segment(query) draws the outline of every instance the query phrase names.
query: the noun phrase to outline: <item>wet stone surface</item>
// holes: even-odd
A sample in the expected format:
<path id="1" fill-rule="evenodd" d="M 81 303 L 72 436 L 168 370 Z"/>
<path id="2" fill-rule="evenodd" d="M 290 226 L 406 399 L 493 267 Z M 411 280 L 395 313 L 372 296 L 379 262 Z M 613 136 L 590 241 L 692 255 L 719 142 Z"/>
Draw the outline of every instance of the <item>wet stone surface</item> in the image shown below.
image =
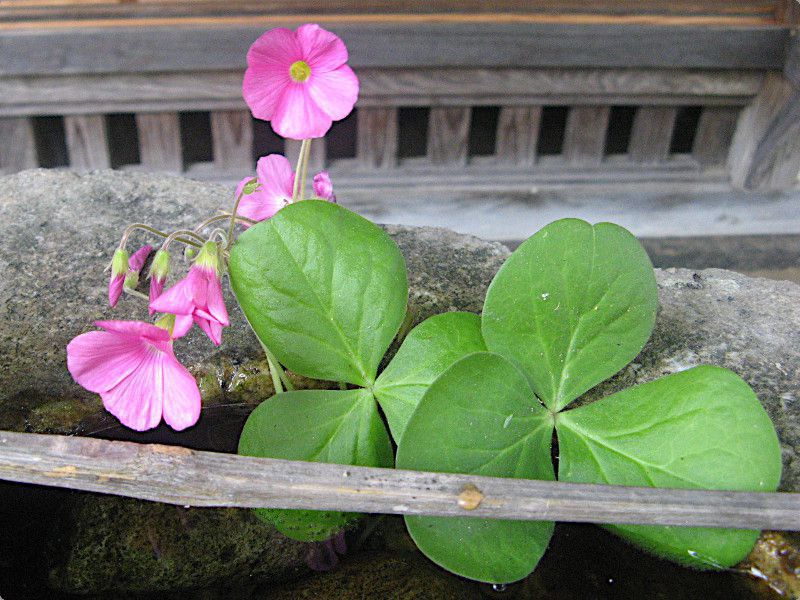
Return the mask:
<path id="1" fill-rule="evenodd" d="M 0 584 L 18 580 L 14 573 L 40 571 L 42 586 L 98 597 L 299 597 L 386 598 L 399 589 L 409 598 L 534 597 L 638 597 L 631 590 L 646 590 L 649 598 L 716 597 L 710 592 L 681 596 L 675 589 L 689 589 L 704 575 L 678 568 L 629 550 L 631 570 L 645 569 L 638 579 L 588 556 L 571 564 L 582 576 L 548 567 L 555 561 L 569 562 L 586 546 L 602 557 L 628 547 L 602 531 L 598 542 L 568 526 L 533 577 L 501 594 L 447 574 L 423 559 L 400 529 L 379 537 L 392 543 L 355 543 L 337 571 L 308 578 L 307 545 L 288 541 L 247 511 L 186 509 L 94 495 L 38 490 L 35 494 L 20 486 L 1 484 L 0 489 L 0 531 L 3 535 Z M 205 402 L 199 425 L 180 435 L 162 427 L 146 434 L 131 433 L 103 412 L 99 400 L 73 383 L 66 369 L 64 347 L 75 335 L 91 329 L 94 319 L 143 319 L 143 306 L 125 299 L 113 313 L 106 305 L 106 275 L 102 272 L 125 225 L 139 219 L 161 228 L 189 227 L 231 200 L 228 188 L 160 175 L 102 172 L 81 176 L 57 171 L 29 171 L 0 179 L 0 357 L 0 429 L 83 434 L 233 452 L 243 421 L 252 408 L 273 392 L 257 343 L 237 309 L 231 309 L 232 326 L 225 331 L 223 347 L 216 349 L 198 331 L 176 344 L 176 353 L 197 375 Z M 779 430 L 784 460 L 783 490 L 800 491 L 800 287 L 794 284 L 751 278 L 727 270 L 657 270 L 661 308 L 652 339 L 632 365 L 579 400 L 584 403 L 627 387 L 700 364 L 714 364 L 733 369 L 752 385 Z M 386 226 L 407 259 L 415 321 L 446 310 L 480 311 L 487 285 L 507 255 L 506 247 L 439 229 Z M 798 547 L 792 537 L 781 548 L 768 534 L 743 570 L 786 574 L 797 579 L 796 566 L 776 564 L 774 558 Z M 721 597 L 747 597 L 751 579 L 733 574 L 717 589 L 740 590 Z M 299 388 L 328 385 L 295 377 Z M 633 582 L 621 593 L 620 572 Z M 33 592 L 18 594 L 20 598 L 40 597 Z"/>

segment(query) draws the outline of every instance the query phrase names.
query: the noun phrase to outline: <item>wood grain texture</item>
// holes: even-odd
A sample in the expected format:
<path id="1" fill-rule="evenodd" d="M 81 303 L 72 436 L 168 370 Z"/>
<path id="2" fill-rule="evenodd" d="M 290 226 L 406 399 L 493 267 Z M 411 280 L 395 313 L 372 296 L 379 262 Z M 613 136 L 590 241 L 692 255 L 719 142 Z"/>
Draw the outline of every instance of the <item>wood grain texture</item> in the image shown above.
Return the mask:
<path id="1" fill-rule="evenodd" d="M 598 164 L 602 161 L 604 154 L 605 142 L 610 112 L 610 108 L 606 106 L 580 106 L 571 108 L 568 115 L 562 153 L 565 160 L 572 163 L 585 163 Z"/>
<path id="2" fill-rule="evenodd" d="M 0 172 L 13 173 L 38 166 L 37 152 L 32 119 L 23 117 L 0 117 Z"/>
<path id="3" fill-rule="evenodd" d="M 693 156 L 703 166 L 725 165 L 727 159 L 741 109 L 736 107 L 704 107 L 699 120 L 693 146 Z"/>
<path id="4" fill-rule="evenodd" d="M 249 111 L 215 111 L 210 114 L 212 141 L 212 147 L 214 162 L 220 169 L 244 169 L 254 170 L 255 162 L 253 158 L 253 135 L 252 118 Z"/>
<path id="5" fill-rule="evenodd" d="M 636 113 L 632 129 L 628 152 L 629 158 L 633 161 L 639 163 L 656 163 L 666 160 L 669 156 L 670 145 L 677 112 L 676 107 L 655 107 L 645 106 L 639 108 Z"/>
<path id="6" fill-rule="evenodd" d="M 139 113 L 135 115 L 139 139 L 140 158 L 142 166 L 148 169 L 158 171 L 179 172 L 183 170 L 182 149 L 179 117 L 177 113 Z"/>
<path id="7" fill-rule="evenodd" d="M 408 69 L 359 69 L 360 88 L 359 107 L 429 106 L 432 102 L 449 105 L 533 105 L 561 103 L 566 104 L 644 104 L 648 102 L 679 105 L 704 104 L 746 105 L 761 89 L 764 76 L 759 71 L 611 69 Z M 241 70 L 185 73 L 39 76 L 0 78 L 0 115 L 65 114 L 186 110 L 247 109 L 241 97 Z"/>
<path id="8" fill-rule="evenodd" d="M 800 149 L 798 131 L 800 124 L 800 93 L 792 83 L 779 73 L 771 73 L 767 77 L 759 94 L 753 102 L 741 115 L 731 146 L 728 164 L 733 185 L 749 189 L 780 189 L 795 184 L 800 166 Z"/>
<path id="9" fill-rule="evenodd" d="M 185 506 L 211 506 L 310 509 L 506 519 L 706 526 L 762 529 L 800 529 L 800 494 L 709 491 L 621 487 L 433 473 L 254 458 L 190 450 L 176 446 L 148 445 L 74 437 L 0 432 L 0 479 L 113 494 Z M 465 510 L 458 505 L 459 493 L 471 483 L 485 498 L 475 510 Z"/>
<path id="10" fill-rule="evenodd" d="M 68 151 L 70 169 L 78 171 L 85 171 L 110 168 L 110 155 L 105 115 L 71 115 L 64 117 L 64 124 L 66 143 Z"/>
<path id="11" fill-rule="evenodd" d="M 435 165 L 461 165 L 466 164 L 471 110 L 469 108 L 455 107 L 435 107 L 430 110 L 427 147 L 427 155 L 431 163 Z"/>
<path id="12" fill-rule="evenodd" d="M 397 165 L 398 144 L 398 110 L 393 107 L 361 107 L 357 113 L 357 139 L 356 156 L 359 166 L 366 168 L 384 169 L 393 168 Z"/>
<path id="13" fill-rule="evenodd" d="M 499 163 L 508 163 L 523 166 L 531 166 L 535 163 L 541 116 L 541 106 L 503 106 L 499 112 L 496 140 L 496 158 Z"/>
<path id="14" fill-rule="evenodd" d="M 392 24 L 378 21 L 374 23 L 341 23 L 329 28 L 348 44 L 351 65 L 355 68 L 447 67 L 488 68 L 532 67 L 580 67 L 754 69 L 782 69 L 789 36 L 789 28 L 728 26 L 676 27 L 649 25 L 580 25 L 533 23 L 435 23 Z M 168 26 L 63 28 L 57 29 L 4 30 L 0 35 L 0 76 L 99 73 L 130 73 L 244 69 L 247 49 L 266 27 L 280 24 L 274 21 L 261 24 L 180 27 Z"/>

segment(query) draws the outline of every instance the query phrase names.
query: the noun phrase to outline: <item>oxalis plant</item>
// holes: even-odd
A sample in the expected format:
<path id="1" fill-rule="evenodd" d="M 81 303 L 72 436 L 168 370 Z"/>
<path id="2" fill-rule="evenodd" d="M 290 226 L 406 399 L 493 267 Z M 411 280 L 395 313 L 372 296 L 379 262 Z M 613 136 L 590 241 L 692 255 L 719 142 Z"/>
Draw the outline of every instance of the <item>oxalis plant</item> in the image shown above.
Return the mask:
<path id="1" fill-rule="evenodd" d="M 385 368 L 386 353 L 407 320 L 408 286 L 404 260 L 397 246 L 381 228 L 337 204 L 327 172 L 313 178 L 314 199 L 304 200 L 310 139 L 324 135 L 332 123 L 351 112 L 359 88 L 341 39 L 312 24 L 294 30 L 276 29 L 259 38 L 249 52 L 243 92 L 256 117 L 271 121 L 278 134 L 303 141 L 296 170 L 277 154 L 259 159 L 257 176 L 240 182 L 232 210 L 209 218 L 194 229 L 166 233 L 141 223 L 127 229 L 114 257 L 108 298 L 113 306 L 124 293 L 146 299 L 156 322 L 105 321 L 97 324 L 105 330 L 80 334 L 68 346 L 68 365 L 77 382 L 100 394 L 107 409 L 128 427 L 144 431 L 164 420 L 176 430 L 192 426 L 199 418 L 201 401 L 196 382 L 175 356 L 172 345 L 196 324 L 218 345 L 228 318 L 219 278 L 226 272 L 237 300 L 264 349 L 277 394 L 261 403 L 247 419 L 239 443 L 240 455 L 502 477 L 623 485 L 752 491 L 776 491 L 781 473 L 780 447 L 774 428 L 751 388 L 734 372 L 712 366 L 694 367 L 577 407 L 571 406 L 595 386 L 623 369 L 642 349 L 652 333 L 659 301 L 652 264 L 636 239 L 620 226 L 566 219 L 551 223 L 522 244 L 506 261 L 490 285 L 481 315 L 454 312 L 433 316 L 410 330 Z M 409 532 L 421 551 L 437 564 L 461 576 L 492 583 L 515 582 L 533 571 L 549 543 L 554 523 L 453 517 L 405 516 Z M 744 558 L 758 537 L 758 531 L 609 525 L 611 530 L 644 549 L 674 561 L 701 569 L 729 567 Z M 308 542 L 329 539 L 355 521 L 359 514 L 327 511 L 264 509 L 255 512 L 290 537 Z M 150 298 L 135 289 L 151 245 L 129 257 L 124 247 L 137 229 L 165 238 L 150 267 Z M 165 290 L 172 244 L 184 244 L 194 257 L 187 276 Z M 284 370 L 332 383 L 328 390 L 293 390 Z"/>

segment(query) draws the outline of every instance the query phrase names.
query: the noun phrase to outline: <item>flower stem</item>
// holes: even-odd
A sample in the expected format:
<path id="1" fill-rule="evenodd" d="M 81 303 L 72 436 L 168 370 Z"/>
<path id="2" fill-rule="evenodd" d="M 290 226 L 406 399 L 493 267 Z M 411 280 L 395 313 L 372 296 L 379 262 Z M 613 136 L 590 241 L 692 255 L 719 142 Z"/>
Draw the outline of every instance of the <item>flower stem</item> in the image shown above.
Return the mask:
<path id="1" fill-rule="evenodd" d="M 172 242 L 177 241 L 200 248 L 201 248 L 203 243 L 207 242 L 206 238 L 195 232 L 190 230 L 177 230 L 168 235 L 162 246 L 162 249 L 167 250 L 169 246 Z M 180 236 L 190 236 L 200 241 L 200 243 L 194 241 L 190 241 Z"/>
<path id="2" fill-rule="evenodd" d="M 273 354 L 259 338 L 259 342 L 266 356 L 276 393 L 281 393 L 285 390 L 290 391 L 294 390 L 294 386 L 291 382 L 275 356 Z"/>
<path id="3" fill-rule="evenodd" d="M 121 238 L 119 247 L 124 248 L 127 243 L 129 236 L 137 229 L 143 230 L 155 235 L 168 239 L 170 235 L 146 224 L 142 223 L 133 223 L 126 228 Z M 202 246 L 198 243 L 184 238 L 176 238 L 176 240 L 189 245 Z M 180 234 L 188 234 L 198 239 L 202 242 L 205 239 L 193 232 L 184 231 Z"/>
<path id="4" fill-rule="evenodd" d="M 232 243 L 234 230 L 237 218 L 237 213 L 239 205 L 244 194 L 244 188 L 237 196 L 230 216 L 230 222 L 229 226 L 228 231 L 226 250 L 229 249 Z M 209 219 L 203 223 L 214 222 L 212 219 Z"/>
<path id="5" fill-rule="evenodd" d="M 308 139 L 306 147 L 306 152 L 303 158 L 301 179 L 299 193 L 299 199 L 303 201 L 306 185 L 307 170 L 310 156 L 310 150 L 312 139 Z"/>
<path id="6" fill-rule="evenodd" d="M 233 215 L 233 213 L 224 213 L 207 219 L 194 228 L 196 232 L 198 232 L 212 224 L 222 221 L 226 221 L 233 219 L 238 222 L 246 223 L 249 225 L 253 225 L 259 222 L 258 221 L 239 215 Z"/>
<path id="7" fill-rule="evenodd" d="M 304 183 L 304 181 L 301 182 L 301 173 L 304 157 L 308 151 L 311 141 L 310 139 L 302 140 L 295 171 L 295 178 L 293 187 L 292 202 L 302 199 L 302 192 L 301 187 Z"/>
<path id="8" fill-rule="evenodd" d="M 268 353 L 267 355 L 267 360 L 272 381 L 274 389 L 276 394 L 283 393 L 284 391 L 281 379 L 278 371 L 278 367 L 274 364 Z"/>

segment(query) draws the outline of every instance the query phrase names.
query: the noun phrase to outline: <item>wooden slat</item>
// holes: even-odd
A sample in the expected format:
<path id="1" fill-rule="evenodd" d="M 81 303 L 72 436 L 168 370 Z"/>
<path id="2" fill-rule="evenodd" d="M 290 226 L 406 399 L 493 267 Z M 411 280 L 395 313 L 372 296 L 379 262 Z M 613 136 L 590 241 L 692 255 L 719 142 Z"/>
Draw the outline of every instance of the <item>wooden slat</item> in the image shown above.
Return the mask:
<path id="1" fill-rule="evenodd" d="M 780 74 L 775 73 L 768 76 L 761 91 L 752 104 L 741 115 L 732 141 L 728 164 L 733 185 L 753 189 L 784 189 L 795 185 L 800 166 L 800 93 L 794 85 Z"/>
<path id="2" fill-rule="evenodd" d="M 317 172 L 326 168 L 327 161 L 325 139 L 321 138 L 319 139 L 314 139 L 311 145 L 308 167 L 309 179 Z M 297 165 L 301 143 L 301 141 L 297 140 L 285 139 L 285 154 L 294 169 Z"/>
<path id="3" fill-rule="evenodd" d="M 366 107 L 360 107 L 357 112 L 357 159 L 360 166 L 368 168 L 394 168 L 397 163 L 398 141 L 398 112 L 396 108 Z"/>
<path id="4" fill-rule="evenodd" d="M 541 106 L 506 106 L 501 108 L 498 120 L 496 143 L 496 158 L 498 162 L 529 166 L 535 163 L 537 146 L 541 117 Z"/>
<path id="5" fill-rule="evenodd" d="M 789 32 L 785 27 L 742 26 L 664 27 L 653 25 L 577 25 L 545 23 L 435 23 L 390 24 L 379 20 L 373 23 L 341 23 L 329 27 L 348 44 L 351 66 L 356 68 L 441 67 L 580 67 L 754 69 L 782 69 Z M 257 24 L 247 20 L 247 24 L 222 27 L 212 24 L 187 27 L 165 26 L 62 28 L 7 29 L 0 32 L 0 76 L 93 73 L 157 72 L 243 69 L 248 46 L 274 22 Z"/>
<path id="6" fill-rule="evenodd" d="M 179 117 L 177 113 L 142 113 L 135 116 L 138 131 L 140 156 L 142 166 L 151 170 L 175 172 L 179 172 L 183 170 L 182 150 Z"/>
<path id="7" fill-rule="evenodd" d="M 741 109 L 737 107 L 704 107 L 700 117 L 693 145 L 693 155 L 701 165 L 708 166 L 725 165 Z"/>
<path id="8" fill-rule="evenodd" d="M 69 158 L 70 168 L 77 171 L 85 171 L 101 169 L 106 169 L 110 167 L 110 155 L 105 115 L 73 115 L 64 117 L 65 135 Z"/>
<path id="9" fill-rule="evenodd" d="M 564 137 L 563 154 L 565 160 L 574 163 L 600 163 L 603 157 L 610 110 L 608 106 L 580 106 L 570 108 Z"/>
<path id="10" fill-rule="evenodd" d="M 223 169 L 252 171 L 254 167 L 253 152 L 253 135 L 252 118 L 249 111 L 214 111 L 210 115 L 212 138 L 212 146 L 214 162 L 217 167 Z"/>
<path id="11" fill-rule="evenodd" d="M 466 163 L 468 147 L 468 138 L 471 112 L 469 108 L 433 107 L 430 112 L 428 131 L 427 154 L 431 163 L 438 165 L 462 165 Z"/>
<path id="12" fill-rule="evenodd" d="M 407 68 L 390 70 L 361 68 L 358 73 L 360 81 L 359 107 L 430 106 L 433 97 L 441 105 L 513 105 L 530 106 L 540 104 L 640 104 L 709 105 L 718 103 L 728 105 L 746 105 L 759 91 L 763 82 L 763 73 L 757 71 L 612 69 L 539 69 L 533 68 L 479 69 L 474 68 L 444 69 Z M 134 112 L 180 110 L 246 110 L 241 94 L 241 69 L 227 72 L 41 76 L 0 78 L 0 115 L 11 115 Z"/>
<path id="13" fill-rule="evenodd" d="M 628 155 L 632 161 L 640 163 L 654 163 L 666 160 L 669 156 L 670 145 L 677 112 L 676 107 L 641 107 L 637 110 L 632 129 Z"/>
<path id="14" fill-rule="evenodd" d="M 0 118 L 0 172 L 13 173 L 38 166 L 37 152 L 32 119 L 23 117 L 12 118 Z"/>
<path id="15" fill-rule="evenodd" d="M 257 458 L 200 451 L 172 446 L 148 445 L 83 438 L 4 432 L 0 434 L 0 479 L 125 496 L 185 506 L 212 506 L 336 510 L 417 515 L 473 517 L 478 518 L 719 527 L 757 529 L 800 529 L 800 494 L 640 488 L 409 471 Z M 464 508 L 459 499 L 466 486 L 473 486 L 480 500 Z"/>

